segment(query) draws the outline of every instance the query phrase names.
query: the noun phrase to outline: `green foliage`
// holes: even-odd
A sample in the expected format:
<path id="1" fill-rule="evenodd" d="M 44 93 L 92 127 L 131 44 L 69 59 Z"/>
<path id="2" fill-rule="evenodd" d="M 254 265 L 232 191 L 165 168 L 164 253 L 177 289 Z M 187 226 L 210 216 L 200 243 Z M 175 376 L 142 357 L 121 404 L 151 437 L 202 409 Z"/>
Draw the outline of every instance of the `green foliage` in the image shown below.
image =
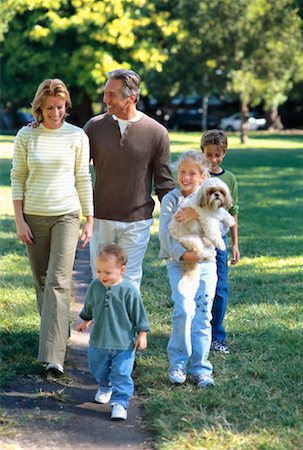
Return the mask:
<path id="1" fill-rule="evenodd" d="M 4 41 L 2 47 L 2 82 L 3 86 L 2 101 L 28 104 L 42 79 L 57 77 L 62 78 L 70 88 L 74 104 L 80 109 L 86 102 L 91 103 L 97 100 L 105 80 L 105 73 L 118 67 L 132 68 L 140 72 L 151 70 L 160 71 L 168 56 L 164 49 L 165 39 L 175 32 L 175 25 L 169 23 L 169 13 L 164 7 L 156 9 L 157 3 L 144 0 L 97 0 L 20 0 L 10 9 L 7 4 L 2 34 Z"/>
<path id="2" fill-rule="evenodd" d="M 251 0 L 247 1 L 219 0 L 207 1 L 193 0 L 189 3 L 184 0 L 180 0 L 177 5 L 176 16 L 182 23 L 182 32 L 178 36 L 178 49 L 172 54 L 167 74 L 175 81 L 175 91 L 189 90 L 207 94 L 214 92 L 236 94 L 245 103 L 255 105 L 264 100 L 266 109 L 283 103 L 294 82 L 303 79 L 302 50 L 302 22 L 293 0 L 259 1 Z"/>

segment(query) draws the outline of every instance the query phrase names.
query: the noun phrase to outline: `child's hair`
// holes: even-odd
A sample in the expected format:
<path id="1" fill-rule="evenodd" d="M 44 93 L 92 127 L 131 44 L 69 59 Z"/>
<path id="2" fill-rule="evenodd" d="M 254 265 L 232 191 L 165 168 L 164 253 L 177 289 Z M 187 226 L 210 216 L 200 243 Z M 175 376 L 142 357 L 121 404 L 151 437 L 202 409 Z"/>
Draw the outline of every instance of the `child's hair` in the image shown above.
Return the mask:
<path id="1" fill-rule="evenodd" d="M 198 167 L 201 174 L 206 174 L 204 175 L 209 176 L 209 167 L 210 165 L 203 153 L 199 153 L 195 151 L 187 151 L 180 156 L 177 167 L 179 170 L 180 163 L 185 160 L 189 160 L 195 163 Z"/>
<path id="2" fill-rule="evenodd" d="M 109 256 L 114 256 L 116 259 L 118 265 L 121 266 L 126 265 L 128 258 L 128 257 L 125 251 L 119 245 L 112 243 L 111 244 L 107 244 L 102 247 L 99 251 L 97 255 L 97 257 L 101 260 L 105 260 Z"/>
<path id="3" fill-rule="evenodd" d="M 203 153 L 203 151 L 205 146 L 208 145 L 214 145 L 223 149 L 226 151 L 228 146 L 228 142 L 227 137 L 223 131 L 221 130 L 216 129 L 212 129 L 207 131 L 202 135 L 200 147 Z"/>

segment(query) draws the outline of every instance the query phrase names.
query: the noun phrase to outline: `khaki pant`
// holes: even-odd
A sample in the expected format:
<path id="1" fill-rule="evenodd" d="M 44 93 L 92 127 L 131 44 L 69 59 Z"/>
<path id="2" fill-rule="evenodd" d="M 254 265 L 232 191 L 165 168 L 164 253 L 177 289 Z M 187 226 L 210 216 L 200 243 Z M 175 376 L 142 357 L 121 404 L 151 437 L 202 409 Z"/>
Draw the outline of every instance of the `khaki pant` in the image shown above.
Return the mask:
<path id="1" fill-rule="evenodd" d="M 25 219 L 31 229 L 34 239 L 34 246 L 28 246 L 28 254 L 35 284 L 38 310 L 41 318 L 40 329 L 38 361 L 46 363 L 52 362 L 64 364 L 67 342 L 69 335 L 70 313 L 70 303 L 72 280 L 72 272 L 80 227 L 79 212 L 77 211 L 61 216 L 38 216 L 25 214 Z"/>

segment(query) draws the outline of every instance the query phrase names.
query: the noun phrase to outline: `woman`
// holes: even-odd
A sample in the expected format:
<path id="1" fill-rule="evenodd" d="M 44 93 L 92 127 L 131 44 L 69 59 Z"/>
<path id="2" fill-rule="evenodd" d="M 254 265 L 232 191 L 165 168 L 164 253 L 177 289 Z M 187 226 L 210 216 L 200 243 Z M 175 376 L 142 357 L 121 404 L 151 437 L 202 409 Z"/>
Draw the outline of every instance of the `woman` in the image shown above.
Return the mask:
<path id="1" fill-rule="evenodd" d="M 58 79 L 47 79 L 39 86 L 32 104 L 32 111 L 40 127 L 22 127 L 17 134 L 14 146 L 13 168 L 11 174 L 13 200 L 17 233 L 20 240 L 26 244 L 36 289 L 38 310 L 41 316 L 38 361 L 46 364 L 46 371 L 56 375 L 62 374 L 69 331 L 72 271 L 79 234 L 80 219 L 79 214 L 79 199 L 86 221 L 80 237 L 82 248 L 86 245 L 92 235 L 93 219 L 92 185 L 89 169 L 89 141 L 83 130 L 66 122 L 67 110 L 71 105 L 70 95 L 64 83 Z"/>

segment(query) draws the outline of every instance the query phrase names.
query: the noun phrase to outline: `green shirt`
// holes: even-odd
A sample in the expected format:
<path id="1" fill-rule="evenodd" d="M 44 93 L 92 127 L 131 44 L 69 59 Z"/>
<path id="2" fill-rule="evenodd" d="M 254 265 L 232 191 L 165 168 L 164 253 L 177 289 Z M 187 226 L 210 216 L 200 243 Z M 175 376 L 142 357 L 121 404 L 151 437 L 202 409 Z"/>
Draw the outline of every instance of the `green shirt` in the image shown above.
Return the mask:
<path id="1" fill-rule="evenodd" d="M 230 210 L 229 209 L 230 214 L 234 215 L 238 215 L 239 210 L 238 197 L 238 185 L 235 177 L 233 173 L 224 169 L 222 169 L 222 171 L 218 174 L 210 173 L 211 177 L 219 177 L 228 186 L 233 200 L 233 204 Z"/>
<path id="2" fill-rule="evenodd" d="M 99 348 L 110 350 L 130 350 L 134 348 L 135 335 L 141 331 L 149 331 L 149 326 L 142 300 L 138 291 L 128 280 L 124 280 L 119 284 L 106 288 L 98 279 L 94 279 L 89 286 L 85 298 L 85 304 L 79 316 L 84 320 L 93 320 L 93 326 L 90 336 L 90 345 Z"/>

